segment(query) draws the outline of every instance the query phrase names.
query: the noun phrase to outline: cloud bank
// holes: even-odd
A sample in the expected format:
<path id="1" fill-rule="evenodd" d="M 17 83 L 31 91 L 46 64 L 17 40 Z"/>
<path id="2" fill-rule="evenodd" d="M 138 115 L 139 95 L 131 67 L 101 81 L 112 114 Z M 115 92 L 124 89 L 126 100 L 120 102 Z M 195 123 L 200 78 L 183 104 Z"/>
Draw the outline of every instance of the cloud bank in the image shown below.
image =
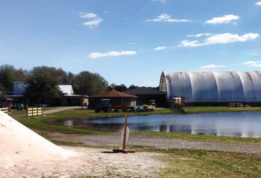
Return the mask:
<path id="1" fill-rule="evenodd" d="M 221 34 L 215 34 L 208 37 L 203 41 L 201 42 L 197 40 L 183 40 L 178 47 L 195 47 L 211 45 L 218 44 L 223 44 L 239 42 L 244 42 L 257 39 L 258 37 L 259 39 L 259 34 L 257 33 L 248 33 L 241 35 L 228 33 L 225 33 Z"/>
<path id="2" fill-rule="evenodd" d="M 237 21 L 239 18 L 240 17 L 232 14 L 229 15 L 227 15 L 220 17 L 215 17 L 211 19 L 206 21 L 205 23 L 208 24 L 228 24 L 234 21 Z"/>

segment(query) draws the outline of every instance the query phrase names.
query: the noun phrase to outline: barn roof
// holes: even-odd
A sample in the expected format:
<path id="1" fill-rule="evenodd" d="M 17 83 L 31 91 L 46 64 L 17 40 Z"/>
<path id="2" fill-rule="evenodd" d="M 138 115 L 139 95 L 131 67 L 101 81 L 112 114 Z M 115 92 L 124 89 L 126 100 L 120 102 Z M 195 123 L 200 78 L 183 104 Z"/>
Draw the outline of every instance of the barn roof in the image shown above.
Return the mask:
<path id="1" fill-rule="evenodd" d="M 93 95 L 90 97 L 103 98 L 138 98 L 134 95 L 132 95 L 121 92 L 114 90 L 110 90 L 112 91 L 107 91 L 99 94 Z"/>

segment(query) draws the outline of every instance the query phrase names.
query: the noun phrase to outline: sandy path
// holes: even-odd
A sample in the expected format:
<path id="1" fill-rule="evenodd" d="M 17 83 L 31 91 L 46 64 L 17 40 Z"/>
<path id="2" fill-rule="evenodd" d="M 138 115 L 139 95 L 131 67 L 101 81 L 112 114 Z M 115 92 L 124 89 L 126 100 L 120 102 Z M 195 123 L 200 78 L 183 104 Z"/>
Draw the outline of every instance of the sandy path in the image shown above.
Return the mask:
<path id="1" fill-rule="evenodd" d="M 203 149 L 210 150 L 229 151 L 233 152 L 252 153 L 261 153 L 261 146 L 257 145 L 245 144 L 241 144 L 219 143 L 212 142 L 192 141 L 184 140 L 169 138 L 159 137 L 155 137 L 143 135 L 131 135 L 130 138 L 129 145 L 148 146 L 159 148 L 171 148 L 194 149 Z M 92 146 L 119 146 L 120 142 L 120 135 L 83 135 L 69 134 L 51 133 L 47 133 L 46 137 L 52 140 L 73 142 L 77 143 L 81 143 Z"/>
<path id="2" fill-rule="evenodd" d="M 105 177 L 121 177 L 125 176 L 132 177 L 154 177 L 159 170 L 166 166 L 155 158 L 162 155 L 161 154 L 153 153 L 146 153 L 140 152 L 132 154 L 109 153 L 104 150 L 100 149 L 63 147 L 64 149 L 76 152 L 76 155 L 70 158 L 64 159 L 54 159 L 42 161 L 40 157 L 38 162 L 33 161 L 21 159 L 14 160 L 15 166 L 7 168 L 0 164 L 0 177 L 3 178 L 17 177 L 15 178 L 24 177 L 28 178 L 45 177 L 69 177 L 74 175 L 79 176 L 83 175 Z"/>

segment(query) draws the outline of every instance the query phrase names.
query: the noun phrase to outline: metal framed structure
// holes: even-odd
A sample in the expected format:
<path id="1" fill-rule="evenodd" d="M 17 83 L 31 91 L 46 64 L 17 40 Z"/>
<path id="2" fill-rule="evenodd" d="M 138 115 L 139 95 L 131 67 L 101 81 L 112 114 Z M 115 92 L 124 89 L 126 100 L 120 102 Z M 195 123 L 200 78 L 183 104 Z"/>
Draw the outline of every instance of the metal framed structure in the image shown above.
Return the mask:
<path id="1" fill-rule="evenodd" d="M 185 103 L 246 103 L 261 103 L 261 72 L 259 71 L 244 72 L 228 71 L 207 71 L 205 72 L 162 72 L 160 80 L 160 90 L 167 93 L 167 100 L 170 101 L 174 97 L 185 97 Z"/>

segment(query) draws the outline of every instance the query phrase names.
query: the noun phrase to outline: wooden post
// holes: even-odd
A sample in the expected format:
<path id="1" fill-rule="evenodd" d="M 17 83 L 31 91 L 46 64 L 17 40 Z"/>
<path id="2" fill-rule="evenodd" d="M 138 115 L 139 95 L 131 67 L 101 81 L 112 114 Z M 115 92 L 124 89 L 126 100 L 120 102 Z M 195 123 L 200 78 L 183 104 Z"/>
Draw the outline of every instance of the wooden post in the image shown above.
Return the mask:
<path id="1" fill-rule="evenodd" d="M 126 114 L 125 116 L 124 126 L 123 133 L 123 137 L 122 148 L 120 149 L 113 149 L 113 152 L 116 153 L 135 153 L 135 151 L 131 150 L 126 150 L 126 143 L 127 129 L 127 118 L 128 118 Z"/>
<path id="2" fill-rule="evenodd" d="M 122 150 L 125 150 L 126 146 L 126 137 L 127 123 L 127 116 L 125 115 L 124 129 L 123 137 Z"/>

